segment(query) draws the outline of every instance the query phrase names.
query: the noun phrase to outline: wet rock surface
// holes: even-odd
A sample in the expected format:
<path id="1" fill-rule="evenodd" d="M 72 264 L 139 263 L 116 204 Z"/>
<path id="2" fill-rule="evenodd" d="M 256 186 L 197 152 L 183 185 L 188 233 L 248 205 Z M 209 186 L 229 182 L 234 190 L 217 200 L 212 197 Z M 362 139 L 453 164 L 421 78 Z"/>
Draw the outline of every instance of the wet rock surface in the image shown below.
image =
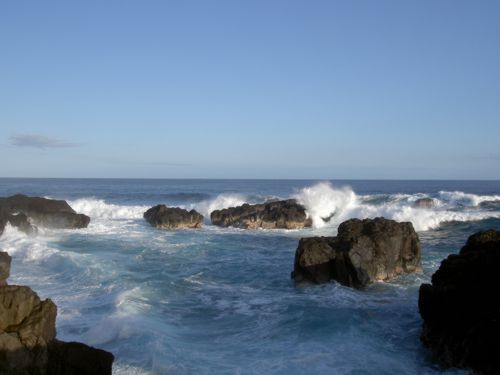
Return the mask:
<path id="1" fill-rule="evenodd" d="M 248 229 L 255 229 L 259 228 L 268 229 L 300 229 L 312 226 L 312 221 L 307 215 L 303 206 L 299 204 L 293 199 L 277 201 L 254 205 L 246 204 L 241 206 L 228 208 L 220 210 L 216 210 L 211 213 L 211 220 L 212 224 L 224 227 L 234 227 Z"/>
<path id="2" fill-rule="evenodd" d="M 301 238 L 295 255 L 294 270 L 291 277 L 297 282 L 308 281 L 315 283 L 322 283 L 335 280 L 347 286 L 359 288 L 378 280 L 389 280 L 401 274 L 421 271 L 420 246 L 420 241 L 411 223 L 406 222 L 402 223 L 381 218 L 363 220 L 351 219 L 340 224 L 337 237 L 321 237 Z"/>
<path id="3" fill-rule="evenodd" d="M 176 207 L 168 207 L 164 205 L 157 205 L 147 210 L 143 215 L 146 220 L 153 226 L 160 229 L 170 229 L 193 228 L 200 228 L 203 223 L 203 216 L 194 210 L 189 211 Z"/>
<path id="4" fill-rule="evenodd" d="M 500 231 L 490 230 L 477 233 L 469 237 L 465 245 L 458 254 L 454 254 L 447 257 L 432 277 L 432 284 L 423 284 L 419 291 L 419 308 L 424 324 L 421 338 L 424 344 L 430 348 L 436 360 L 444 367 L 459 367 L 468 369 L 477 374 L 500 374 L 500 309 L 500 279 L 498 275 L 498 267 L 500 263 Z"/>

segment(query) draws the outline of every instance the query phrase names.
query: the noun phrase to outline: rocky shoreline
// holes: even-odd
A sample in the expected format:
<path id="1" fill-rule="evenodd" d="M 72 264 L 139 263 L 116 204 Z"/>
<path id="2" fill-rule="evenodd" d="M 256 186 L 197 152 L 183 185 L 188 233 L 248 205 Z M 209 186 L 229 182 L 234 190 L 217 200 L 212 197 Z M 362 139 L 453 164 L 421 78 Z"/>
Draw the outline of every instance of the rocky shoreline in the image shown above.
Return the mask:
<path id="1" fill-rule="evenodd" d="M 432 284 L 422 284 L 419 291 L 419 309 L 423 320 L 422 343 L 431 349 L 435 359 L 441 366 L 465 368 L 476 374 L 500 374 L 500 368 L 496 360 L 500 353 L 498 341 L 500 314 L 500 301 L 497 297 L 500 286 L 495 270 L 500 262 L 500 232 L 491 230 L 472 235 L 460 252 L 445 259 L 432 277 Z M 352 219 L 339 224 L 337 236 L 300 238 L 295 254 L 294 267 L 291 276 L 296 284 L 307 282 L 317 284 L 335 281 L 349 287 L 362 288 L 376 281 L 386 281 L 403 274 L 422 271 L 420 240 L 411 223 L 380 218 L 371 219 Z M 6 281 L 9 276 L 11 259 L 7 253 L 0 252 L 0 374 L 111 374 L 113 354 L 80 343 L 68 343 L 57 340 L 55 333 L 56 305 L 49 299 L 42 301 L 32 289 L 26 286 L 8 285 Z M 66 202 L 20 195 L 0 199 L 0 236 L 7 223 L 30 235 L 36 234 L 38 227 L 59 228 L 86 228 L 91 220 L 88 216 L 76 213 Z M 247 204 L 211 212 L 210 218 L 213 225 L 249 229 L 300 229 L 312 227 L 312 222 L 304 207 L 294 199 L 251 205 Z M 166 229 L 201 228 L 204 217 L 194 210 L 157 205 L 144 212 L 143 218 L 155 228 Z M 436 204 L 431 198 L 423 198 L 415 202 L 415 207 L 428 208 Z"/>

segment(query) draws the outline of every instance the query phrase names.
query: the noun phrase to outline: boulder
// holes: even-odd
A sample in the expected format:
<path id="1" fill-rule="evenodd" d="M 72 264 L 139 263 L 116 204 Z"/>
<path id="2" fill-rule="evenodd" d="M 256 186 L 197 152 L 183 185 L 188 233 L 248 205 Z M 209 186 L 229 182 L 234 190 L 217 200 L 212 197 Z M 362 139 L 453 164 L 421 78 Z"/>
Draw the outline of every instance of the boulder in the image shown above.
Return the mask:
<path id="1" fill-rule="evenodd" d="M 430 198 L 419 198 L 421 199 L 417 199 L 414 203 L 414 207 L 421 208 L 432 208 L 435 206 L 435 202 L 434 199 Z"/>
<path id="2" fill-rule="evenodd" d="M 10 256 L 7 252 L 0 252 L 0 286 L 7 285 L 6 279 L 10 276 L 11 257 Z"/>
<path id="3" fill-rule="evenodd" d="M 113 358 L 111 353 L 98 349 L 93 348 L 81 343 L 66 343 L 55 339 L 56 335 L 55 323 L 57 312 L 57 306 L 49 299 L 42 301 L 35 292 L 26 286 L 6 285 L 0 285 L 0 374 L 11 375 L 29 374 L 44 375 L 111 375 Z M 0 278 L 8 277 L 10 270 L 10 258 L 7 253 L 0 252 Z"/>
<path id="4" fill-rule="evenodd" d="M 469 369 L 475 374 L 500 374 L 500 340 L 500 280 L 498 276 L 498 266 L 500 262 L 500 231 L 490 230 L 477 233 L 469 237 L 465 245 L 458 254 L 449 255 L 441 264 L 439 268 L 432 276 L 432 284 L 422 284 L 419 291 L 419 310 L 424 322 L 421 338 L 424 344 L 430 348 L 436 360 L 444 367 L 457 367 Z"/>
<path id="5" fill-rule="evenodd" d="M 203 221 L 203 216 L 194 210 L 189 211 L 176 207 L 168 207 L 164 205 L 157 205 L 147 210 L 143 216 L 151 225 L 157 228 L 164 229 L 194 228 L 201 228 Z"/>
<path id="6" fill-rule="evenodd" d="M 351 219 L 340 224 L 337 237 L 313 237 L 300 239 L 295 255 L 294 270 L 291 275 L 295 282 L 308 281 L 315 283 L 323 283 L 334 279 L 344 285 L 359 288 L 378 280 L 382 281 L 389 280 L 401 274 L 421 271 L 420 248 L 419 238 L 411 223 L 407 222 L 399 223 L 395 221 L 381 218 L 363 220 Z"/>
<path id="7" fill-rule="evenodd" d="M 20 194 L 5 198 L 0 198 L 0 232 L 8 221 L 12 225 L 17 226 L 26 231 L 31 224 L 51 228 L 66 228 L 70 229 L 87 227 L 90 221 L 89 217 L 85 215 L 76 213 L 65 200 L 55 200 L 37 197 L 29 197 L 25 195 Z M 21 214 L 25 216 L 18 216 Z"/>
<path id="8" fill-rule="evenodd" d="M 303 206 L 299 204 L 293 199 L 269 202 L 262 204 L 254 204 L 256 205 L 244 204 L 241 206 L 228 208 L 214 211 L 210 214 L 212 224 L 224 227 L 232 226 L 237 228 L 252 229 L 262 228 L 265 229 L 300 229 L 312 226 L 312 221 L 307 215 Z"/>

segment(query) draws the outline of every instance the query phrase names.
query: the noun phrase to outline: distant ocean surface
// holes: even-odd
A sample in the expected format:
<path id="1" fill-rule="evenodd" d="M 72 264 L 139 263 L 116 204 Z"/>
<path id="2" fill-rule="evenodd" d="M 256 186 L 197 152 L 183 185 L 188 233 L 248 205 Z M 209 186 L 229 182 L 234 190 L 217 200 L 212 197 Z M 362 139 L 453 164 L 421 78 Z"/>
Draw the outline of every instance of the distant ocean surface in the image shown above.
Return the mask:
<path id="1" fill-rule="evenodd" d="M 492 228 L 500 230 L 500 181 L 360 181 L 254 180 L 3 179 L 0 183 L 0 197 L 20 193 L 66 200 L 74 209 L 91 217 L 89 228 L 81 230 L 42 230 L 37 237 L 29 237 L 8 226 L 0 241 L 0 248 L 13 256 L 10 284 L 30 285 L 42 298 L 52 298 L 58 307 L 57 328 L 59 339 L 80 341 L 110 351 L 116 356 L 113 374 L 442 374 L 419 341 L 421 323 L 417 303 L 419 284 L 429 281 L 432 274 L 447 255 L 458 251 L 469 235 L 479 230 Z M 336 284 L 294 286 L 290 278 L 297 244 L 301 236 L 336 235 L 338 223 L 353 217 L 364 218 L 378 216 L 412 222 L 420 237 L 422 246 L 423 274 L 406 275 L 388 283 L 377 283 L 363 290 L 355 290 Z M 315 228 L 304 230 L 245 230 L 210 226 L 209 214 L 213 209 L 294 197 L 304 204 Z M 163 231 L 152 228 L 141 216 L 145 210 L 159 203 L 197 210 L 205 216 L 205 226 L 198 230 Z M 435 208 L 414 208 L 414 201 L 424 197 L 435 198 Z M 332 215 L 332 220 L 327 224 L 320 218 Z M 463 373 L 451 370 L 445 374 Z"/>

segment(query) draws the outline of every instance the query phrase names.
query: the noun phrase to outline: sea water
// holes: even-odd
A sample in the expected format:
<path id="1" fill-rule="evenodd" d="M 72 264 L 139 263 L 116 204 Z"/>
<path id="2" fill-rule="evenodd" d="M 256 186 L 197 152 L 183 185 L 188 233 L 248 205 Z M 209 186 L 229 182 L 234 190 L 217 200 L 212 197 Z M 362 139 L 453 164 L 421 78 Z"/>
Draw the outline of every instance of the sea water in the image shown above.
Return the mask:
<path id="1" fill-rule="evenodd" d="M 343 181 L 267 180 L 127 180 L 81 179 L 0 179 L 0 197 L 18 193 L 66 200 L 76 211 L 91 216 L 89 228 L 78 230 L 41 230 L 37 236 L 27 236 L 8 226 L 0 240 L 0 248 L 13 256 L 10 283 L 30 286 L 43 298 L 51 298 L 58 305 L 57 334 L 60 339 L 78 341 L 110 351 L 115 355 L 113 374 L 433 374 L 441 372 L 419 340 L 422 322 L 418 312 L 418 287 L 428 281 L 447 254 L 458 252 L 469 235 L 481 229 L 500 229 L 500 181 Z M 359 291 L 332 282 L 322 285 L 294 285 L 290 277 L 298 240 L 304 236 L 335 235 L 340 222 L 353 218 L 379 217 L 412 222 L 421 239 L 423 273 L 402 276 L 390 282 L 379 282 Z M 304 204 L 314 224 L 310 230 L 246 230 L 211 226 L 208 215 L 214 209 L 292 197 Z M 141 216 L 146 209 L 159 203 L 197 210 L 206 217 L 203 229 L 168 231 L 152 228 Z M 434 208 L 415 208 L 414 201 L 429 196 L 435 200 Z M 452 369 L 447 374 L 462 373 Z M 328 223 L 322 219 L 333 216 Z"/>

